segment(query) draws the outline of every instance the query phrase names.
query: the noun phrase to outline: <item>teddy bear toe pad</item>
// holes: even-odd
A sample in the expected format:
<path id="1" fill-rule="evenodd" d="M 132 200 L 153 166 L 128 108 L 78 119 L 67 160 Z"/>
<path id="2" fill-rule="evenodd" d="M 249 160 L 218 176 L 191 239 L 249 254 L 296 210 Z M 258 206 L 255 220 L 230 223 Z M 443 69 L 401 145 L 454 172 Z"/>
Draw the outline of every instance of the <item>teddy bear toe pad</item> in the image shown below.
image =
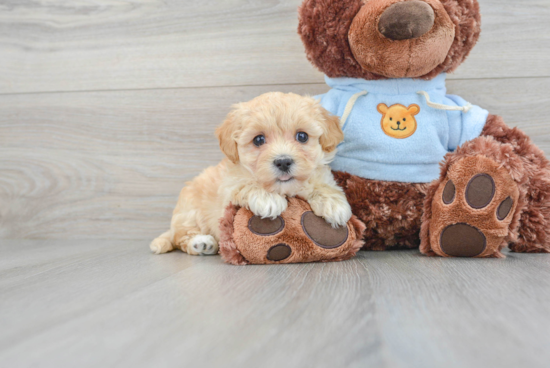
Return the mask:
<path id="1" fill-rule="evenodd" d="M 501 221 L 505 220 L 508 216 L 511 211 L 514 204 L 513 198 L 509 197 L 508 197 L 500 204 L 498 209 L 497 212 L 497 218 Z"/>
<path id="2" fill-rule="evenodd" d="M 452 180 L 449 180 L 445 186 L 442 197 L 443 202 L 446 204 L 451 204 L 454 200 L 456 196 L 456 188 Z"/>
<path id="3" fill-rule="evenodd" d="M 276 262 L 285 260 L 286 259 L 292 254 L 292 250 L 290 246 L 286 244 L 282 243 L 272 247 L 268 250 L 266 258 L 270 261 Z"/>
<path id="4" fill-rule="evenodd" d="M 228 207 L 226 214 L 221 221 L 220 253 L 226 262 L 239 265 L 253 264 L 299 263 L 325 261 L 338 261 L 348 259 L 354 256 L 363 245 L 362 234 L 365 228 L 364 224 L 354 217 L 350 221 L 345 227 L 333 228 L 322 218 L 315 215 L 308 203 L 300 199 L 290 198 L 288 208 L 280 217 L 273 219 L 261 219 L 245 208 Z"/>
<path id="5" fill-rule="evenodd" d="M 258 216 L 254 216 L 249 219 L 248 227 L 250 231 L 258 235 L 263 236 L 267 236 L 276 235 L 284 229 L 285 225 L 284 220 L 279 216 L 274 219 L 263 219 Z"/>
<path id="6" fill-rule="evenodd" d="M 509 232 L 509 228 L 519 196 L 519 189 L 507 171 L 501 167 L 494 161 L 485 157 L 467 157 L 450 166 L 446 179 L 441 184 L 435 195 L 432 205 L 432 218 L 430 224 L 430 243 L 434 252 L 440 256 L 461 257 L 502 257 L 500 251 Z"/>
<path id="7" fill-rule="evenodd" d="M 493 179 L 490 175 L 483 173 L 475 176 L 471 179 L 466 188 L 465 197 L 467 202 L 469 206 L 475 209 L 480 209 L 484 208 L 490 204 L 495 194 L 495 183 Z"/>

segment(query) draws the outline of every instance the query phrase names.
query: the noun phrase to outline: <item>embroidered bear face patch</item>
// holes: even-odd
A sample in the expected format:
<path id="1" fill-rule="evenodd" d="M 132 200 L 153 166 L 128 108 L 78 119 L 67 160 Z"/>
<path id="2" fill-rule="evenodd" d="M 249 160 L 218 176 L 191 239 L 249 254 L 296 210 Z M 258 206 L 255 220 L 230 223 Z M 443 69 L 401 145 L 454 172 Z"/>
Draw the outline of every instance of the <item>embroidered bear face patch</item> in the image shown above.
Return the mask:
<path id="1" fill-rule="evenodd" d="M 389 107 L 385 104 L 382 103 L 378 105 L 377 110 L 383 115 L 381 123 L 381 127 L 385 134 L 393 138 L 400 139 L 408 138 L 414 134 L 417 128 L 417 123 L 414 116 L 420 113 L 420 107 L 415 104 L 406 107 L 400 104 L 396 104 Z"/>

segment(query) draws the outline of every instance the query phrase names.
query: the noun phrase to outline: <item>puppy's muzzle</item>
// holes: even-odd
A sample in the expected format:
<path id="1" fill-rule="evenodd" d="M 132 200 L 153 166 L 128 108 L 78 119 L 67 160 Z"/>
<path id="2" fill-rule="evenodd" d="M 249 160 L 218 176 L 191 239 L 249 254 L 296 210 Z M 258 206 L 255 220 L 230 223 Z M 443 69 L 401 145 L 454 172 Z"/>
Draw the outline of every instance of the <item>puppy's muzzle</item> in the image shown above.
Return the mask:
<path id="1" fill-rule="evenodd" d="M 294 160 L 288 157 L 281 157 L 283 158 L 278 158 L 274 160 L 273 164 L 280 172 L 284 173 L 288 173 L 291 171 L 292 167 L 294 164 Z"/>

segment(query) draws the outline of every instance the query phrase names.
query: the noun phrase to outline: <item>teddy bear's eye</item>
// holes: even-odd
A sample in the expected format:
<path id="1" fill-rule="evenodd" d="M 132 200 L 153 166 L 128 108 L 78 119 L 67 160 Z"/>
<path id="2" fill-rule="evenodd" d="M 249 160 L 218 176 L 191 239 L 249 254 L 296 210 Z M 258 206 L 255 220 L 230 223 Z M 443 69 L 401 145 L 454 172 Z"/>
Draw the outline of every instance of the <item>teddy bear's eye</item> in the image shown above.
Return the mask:
<path id="1" fill-rule="evenodd" d="M 393 120 L 390 116 L 390 121 L 392 121 Z"/>
<path id="2" fill-rule="evenodd" d="M 406 121 L 406 118 L 404 118 L 403 121 Z"/>

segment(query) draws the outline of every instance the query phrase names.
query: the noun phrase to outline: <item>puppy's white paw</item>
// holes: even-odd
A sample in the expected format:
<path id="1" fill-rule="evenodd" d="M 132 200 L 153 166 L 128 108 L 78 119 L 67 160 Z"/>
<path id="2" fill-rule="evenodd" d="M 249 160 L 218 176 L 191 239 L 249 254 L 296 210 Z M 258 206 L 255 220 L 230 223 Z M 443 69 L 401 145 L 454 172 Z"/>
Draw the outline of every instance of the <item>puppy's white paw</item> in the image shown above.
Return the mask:
<path id="1" fill-rule="evenodd" d="M 263 218 L 271 218 L 273 219 L 280 215 L 287 209 L 288 203 L 286 198 L 280 195 L 266 192 L 259 196 L 249 199 L 249 208 L 254 214 Z"/>
<path id="2" fill-rule="evenodd" d="M 155 239 L 151 242 L 150 247 L 151 251 L 156 254 L 161 254 L 169 252 L 173 250 L 174 249 L 172 244 L 168 239 L 163 237 L 160 237 Z"/>
<path id="3" fill-rule="evenodd" d="M 321 196 L 310 200 L 309 203 L 315 215 L 322 217 L 335 228 L 341 226 L 345 226 L 350 219 L 352 215 L 351 207 L 347 201 L 345 195 L 335 194 L 333 195 Z"/>
<path id="4" fill-rule="evenodd" d="M 213 255 L 218 253 L 218 244 L 216 240 L 213 236 L 209 235 L 197 235 L 192 238 L 189 243 L 187 247 L 187 253 L 191 255 Z"/>

